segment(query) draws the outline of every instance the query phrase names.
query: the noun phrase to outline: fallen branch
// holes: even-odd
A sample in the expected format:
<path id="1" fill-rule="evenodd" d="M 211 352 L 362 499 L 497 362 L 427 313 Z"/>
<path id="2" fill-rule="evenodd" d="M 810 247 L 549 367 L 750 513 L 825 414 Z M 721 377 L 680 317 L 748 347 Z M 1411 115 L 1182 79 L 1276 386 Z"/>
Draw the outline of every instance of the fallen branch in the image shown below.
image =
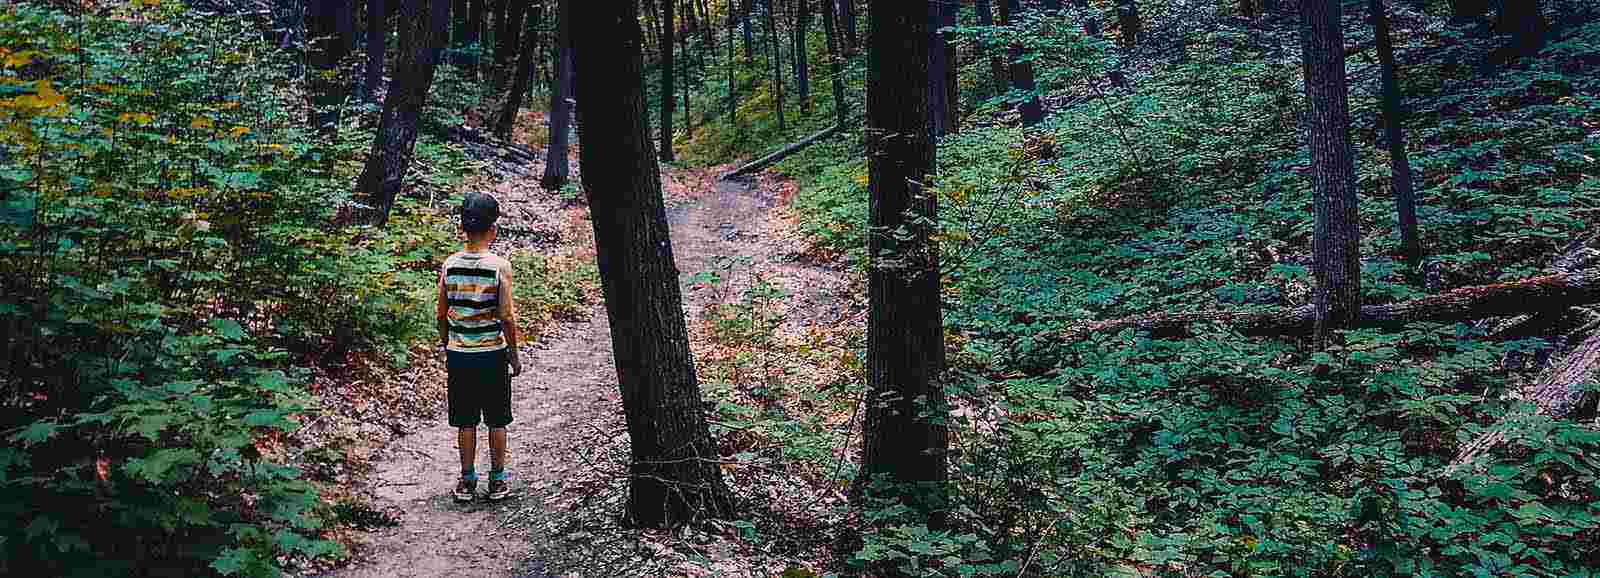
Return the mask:
<path id="1" fill-rule="evenodd" d="M 1363 306 L 1357 327 L 1399 328 L 1409 323 L 1423 321 L 1443 322 L 1563 310 L 1575 306 L 1600 303 L 1600 269 L 1557 274 L 1508 282 L 1462 288 L 1401 303 Z M 1202 322 L 1223 323 L 1246 335 L 1303 335 L 1313 330 L 1315 319 L 1314 310 L 1309 305 L 1301 307 L 1155 314 L 1088 323 L 1064 330 L 1059 337 L 1067 343 L 1076 342 L 1097 333 L 1116 332 L 1126 329 L 1148 330 L 1160 336 L 1171 337 L 1189 334 L 1188 325 Z"/>
<path id="2" fill-rule="evenodd" d="M 1540 379 L 1515 393 L 1513 397 L 1534 403 L 1535 409 L 1534 414 L 1559 419 L 1565 417 L 1579 407 L 1585 396 L 1578 386 L 1600 380 L 1600 331 L 1593 331 L 1590 336 Z M 1497 427 L 1462 446 L 1446 471 L 1453 471 L 1473 463 L 1480 457 L 1505 441 L 1507 420 L 1502 420 Z"/>
<path id="3" fill-rule="evenodd" d="M 836 124 L 821 131 L 789 145 L 773 153 L 744 165 L 734 170 L 719 176 L 719 180 L 726 180 L 761 170 L 812 144 L 831 135 L 839 130 L 840 126 Z"/>

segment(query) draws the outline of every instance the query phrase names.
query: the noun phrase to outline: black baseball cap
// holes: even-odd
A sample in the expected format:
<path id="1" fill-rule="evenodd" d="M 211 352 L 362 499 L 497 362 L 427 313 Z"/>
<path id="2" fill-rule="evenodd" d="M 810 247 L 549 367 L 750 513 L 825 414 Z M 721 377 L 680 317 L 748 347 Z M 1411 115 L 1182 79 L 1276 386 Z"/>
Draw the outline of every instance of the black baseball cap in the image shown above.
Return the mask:
<path id="1" fill-rule="evenodd" d="M 474 192 L 466 195 L 461 206 L 461 221 L 463 230 L 470 233 L 477 233 L 487 231 L 495 222 L 499 215 L 498 201 L 490 194 Z"/>

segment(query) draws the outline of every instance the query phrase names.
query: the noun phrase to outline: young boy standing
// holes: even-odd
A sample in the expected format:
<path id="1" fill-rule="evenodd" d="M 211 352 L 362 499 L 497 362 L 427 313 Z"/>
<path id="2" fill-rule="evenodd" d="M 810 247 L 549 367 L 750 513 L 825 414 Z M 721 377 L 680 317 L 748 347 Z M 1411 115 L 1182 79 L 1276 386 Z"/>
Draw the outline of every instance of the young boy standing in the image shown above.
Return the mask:
<path id="1" fill-rule="evenodd" d="M 517 351 L 518 337 L 513 297 L 512 267 L 509 261 L 488 251 L 496 236 L 497 200 L 488 194 L 468 193 L 460 209 L 461 226 L 466 235 L 465 248 L 446 258 L 438 280 L 437 320 L 448 373 L 448 403 L 449 423 L 458 429 L 458 443 L 462 473 L 453 495 L 458 502 L 472 501 L 475 497 L 478 478 L 475 468 L 477 429 L 480 420 L 488 425 L 491 460 L 487 499 L 499 500 L 510 494 L 505 468 L 507 436 L 506 427 L 512 420 L 510 401 L 510 377 L 522 373 Z"/>

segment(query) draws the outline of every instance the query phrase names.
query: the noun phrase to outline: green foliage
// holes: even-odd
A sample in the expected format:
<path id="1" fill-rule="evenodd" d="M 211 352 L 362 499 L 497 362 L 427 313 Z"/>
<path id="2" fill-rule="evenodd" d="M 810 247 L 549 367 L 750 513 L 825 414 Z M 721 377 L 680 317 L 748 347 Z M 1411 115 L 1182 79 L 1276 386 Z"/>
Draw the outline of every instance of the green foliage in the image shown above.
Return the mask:
<path id="1" fill-rule="evenodd" d="M 547 256 L 531 251 L 515 251 L 510 255 L 516 287 L 516 297 L 519 326 L 526 341 L 532 343 L 544 328 L 555 321 L 581 319 L 588 315 L 599 294 L 599 282 L 597 268 L 592 261 Z"/>
<path id="2" fill-rule="evenodd" d="M 432 331 L 432 274 L 448 238 L 446 222 L 415 201 L 403 198 L 385 231 L 337 226 L 371 133 L 359 115 L 348 115 L 337 140 L 317 138 L 304 128 L 292 72 L 297 56 L 262 43 L 259 33 L 234 22 L 195 16 L 179 3 L 135 3 L 77 16 L 31 5 L 16 5 L 0 14 L 0 282 L 5 369 L 0 375 L 0 430 L 9 442 L 0 455 L 0 512 L 14 522 L 0 533 L 0 572 L 29 570 L 50 575 L 118 575 L 163 569 L 182 574 L 274 575 L 286 563 L 342 555 L 320 532 L 329 515 L 316 487 L 306 481 L 285 438 L 315 409 L 303 388 L 312 366 L 340 364 L 352 352 L 402 361 L 408 340 Z M 424 143 L 418 156 L 442 160 L 457 154 Z"/>

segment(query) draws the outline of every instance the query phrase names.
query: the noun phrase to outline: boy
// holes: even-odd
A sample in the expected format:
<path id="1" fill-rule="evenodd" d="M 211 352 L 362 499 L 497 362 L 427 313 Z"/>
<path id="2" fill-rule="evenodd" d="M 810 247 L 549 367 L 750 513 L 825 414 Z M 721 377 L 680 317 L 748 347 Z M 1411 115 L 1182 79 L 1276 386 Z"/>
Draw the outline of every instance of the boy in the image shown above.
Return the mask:
<path id="1" fill-rule="evenodd" d="M 507 434 L 505 428 L 511 421 L 509 377 L 521 374 L 511 267 L 507 260 L 488 251 L 495 238 L 499 204 L 492 195 L 469 192 L 460 208 L 461 226 L 466 235 L 465 248 L 446 258 L 438 279 L 437 321 L 448 373 L 448 403 L 449 423 L 458 429 L 458 444 L 462 473 L 453 495 L 458 503 L 474 500 L 478 478 L 475 469 L 477 426 L 481 419 L 489 428 L 491 467 L 487 499 L 500 500 L 511 493 L 505 472 Z"/>

